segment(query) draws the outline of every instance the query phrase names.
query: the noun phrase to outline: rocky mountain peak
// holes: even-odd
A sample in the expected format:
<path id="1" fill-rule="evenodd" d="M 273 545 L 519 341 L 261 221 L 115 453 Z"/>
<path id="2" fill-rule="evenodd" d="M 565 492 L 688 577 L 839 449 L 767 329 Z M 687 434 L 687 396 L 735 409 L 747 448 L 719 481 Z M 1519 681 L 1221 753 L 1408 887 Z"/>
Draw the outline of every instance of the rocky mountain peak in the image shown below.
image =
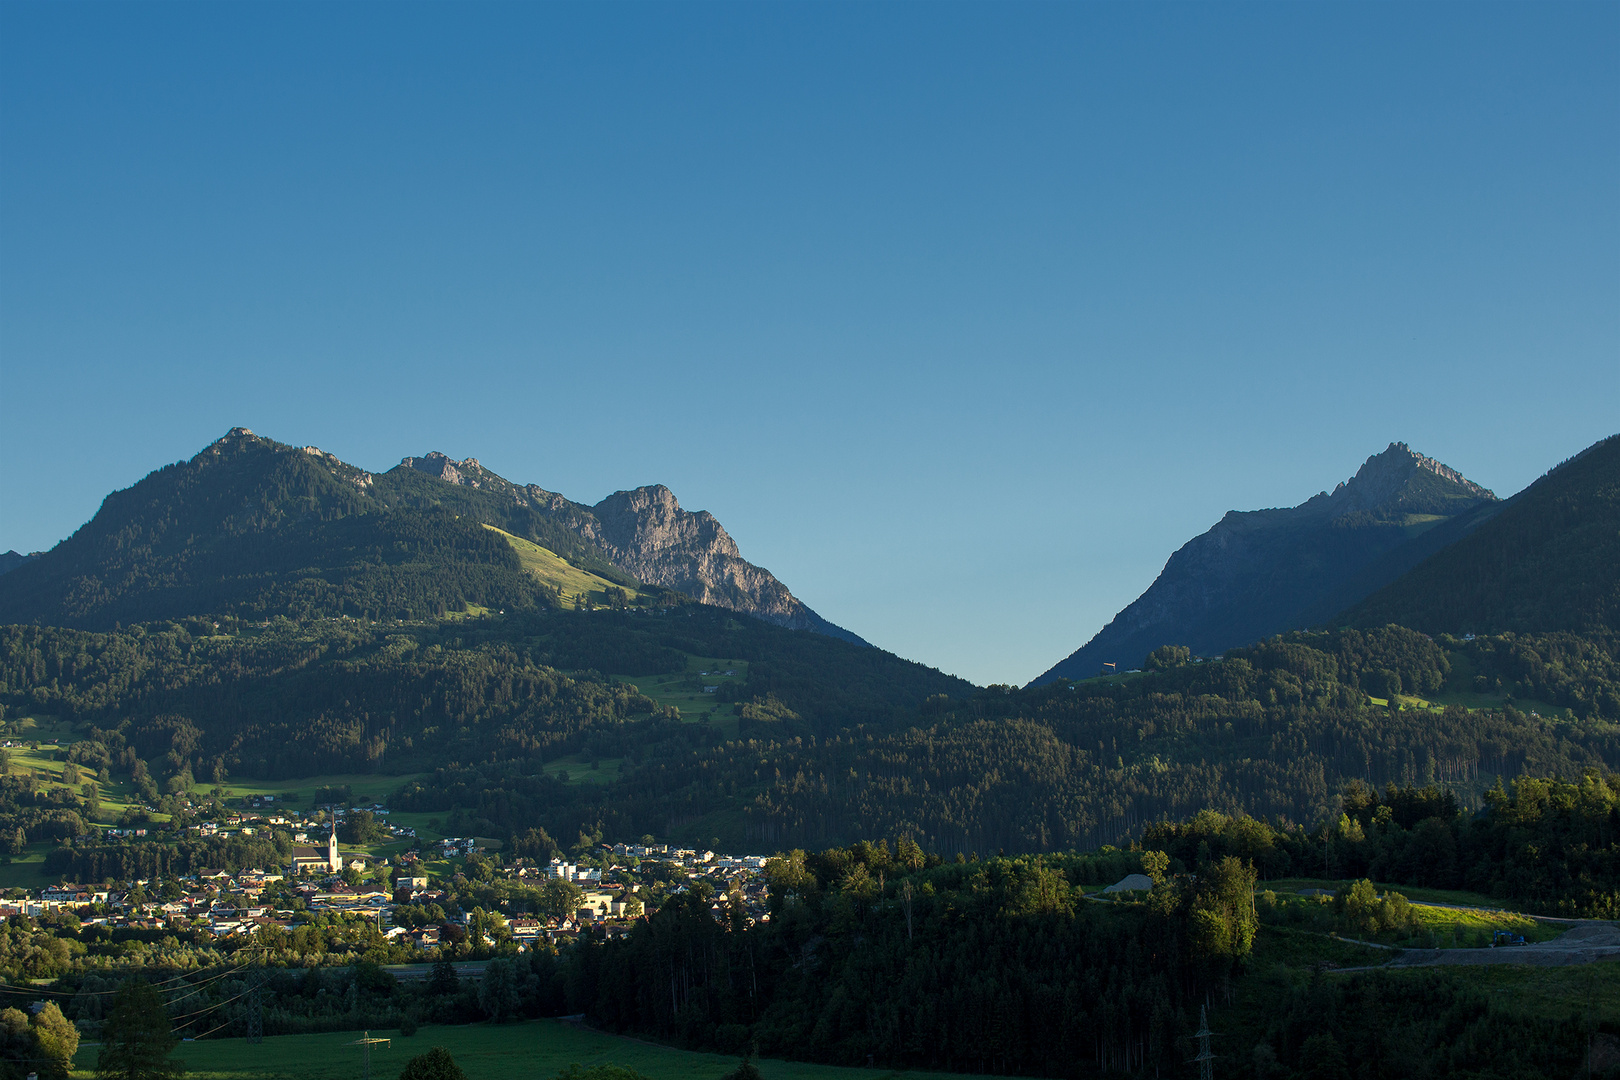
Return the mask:
<path id="1" fill-rule="evenodd" d="M 1397 441 L 1367 459 L 1353 477 L 1295 507 L 1226 513 L 1214 527 L 1178 548 L 1151 586 L 1086 644 L 1041 677 L 1090 677 L 1101 662 L 1134 663 L 1162 644 L 1180 644 L 1206 656 L 1331 617 L 1405 572 L 1449 538 L 1477 524 L 1499 499 L 1449 467 Z"/>
<path id="2" fill-rule="evenodd" d="M 241 449 L 251 444 L 259 443 L 263 440 L 247 427 L 233 427 L 227 433 L 216 440 L 199 453 L 198 457 L 210 453 L 216 456 L 227 450 Z"/>
<path id="3" fill-rule="evenodd" d="M 616 492 L 604 499 L 594 508 L 599 513 L 629 513 L 664 518 L 672 518 L 684 513 L 674 493 L 664 485 L 656 484 Z"/>
<path id="4" fill-rule="evenodd" d="M 400 466 L 423 472 L 448 483 L 477 488 L 483 486 L 485 470 L 476 457 L 458 461 L 438 451 L 432 451 L 421 457 L 404 457 Z"/>
<path id="5" fill-rule="evenodd" d="M 676 549 L 706 557 L 741 558 L 738 547 L 716 518 L 705 511 L 693 513 L 682 509 L 673 493 L 664 485 L 653 485 L 614 493 L 595 506 L 593 512 L 601 524 L 602 539 L 626 563 L 656 559 L 660 553 Z"/>
<path id="6" fill-rule="evenodd" d="M 1492 501 L 1496 498 L 1492 492 L 1470 481 L 1457 471 L 1442 463 L 1415 451 L 1403 442 L 1392 442 L 1383 452 L 1370 456 L 1351 479 L 1336 486 L 1325 506 L 1334 517 L 1359 511 L 1377 511 L 1394 508 L 1416 486 L 1414 482 L 1428 475 L 1440 481 L 1446 495 L 1455 498 Z"/>
<path id="7" fill-rule="evenodd" d="M 685 511 L 667 486 L 655 484 L 615 492 L 589 508 L 534 485 L 519 486 L 484 468 L 475 457 L 459 461 L 437 451 L 418 457 L 405 457 L 398 468 L 422 472 L 450 484 L 479 489 L 486 495 L 533 510 L 595 548 L 608 562 L 644 582 L 680 591 L 697 600 L 743 612 L 794 629 L 808 629 L 863 644 L 861 639 L 823 619 L 800 601 L 768 571 L 744 560 L 735 541 L 709 511 Z"/>

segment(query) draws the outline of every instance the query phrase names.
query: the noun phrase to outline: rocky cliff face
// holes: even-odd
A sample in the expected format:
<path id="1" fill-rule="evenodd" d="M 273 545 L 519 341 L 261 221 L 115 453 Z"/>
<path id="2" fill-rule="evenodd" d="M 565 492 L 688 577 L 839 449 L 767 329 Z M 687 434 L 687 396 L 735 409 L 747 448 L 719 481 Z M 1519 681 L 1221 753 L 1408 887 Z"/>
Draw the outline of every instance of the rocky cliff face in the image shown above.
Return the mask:
<path id="1" fill-rule="evenodd" d="M 1423 537 L 1448 521 L 1470 519 L 1497 501 L 1493 494 L 1450 468 L 1397 442 L 1368 459 L 1353 478 L 1295 507 L 1226 514 L 1216 525 L 1175 552 L 1151 587 L 1081 648 L 1036 680 L 1091 677 L 1108 661 L 1124 669 L 1139 667 L 1149 651 L 1165 644 L 1187 645 L 1198 655 L 1217 655 L 1229 648 L 1327 619 L 1397 577 L 1434 549 Z"/>
<path id="2" fill-rule="evenodd" d="M 601 552 L 609 562 L 643 582 L 679 591 L 701 602 L 742 612 L 788 628 L 810 630 L 865 645 L 861 638 L 825 620 L 798 599 L 770 571 L 746 561 L 720 522 L 706 511 L 685 511 L 668 488 L 658 484 L 615 493 L 590 508 L 534 485 L 518 485 L 495 474 L 473 458 L 458 461 L 436 451 L 422 456 L 404 458 L 400 466 L 423 473 L 449 484 L 477 489 L 532 510 L 573 533 Z"/>
<path id="3" fill-rule="evenodd" d="M 679 590 L 702 602 L 745 612 L 785 627 L 818 631 L 853 640 L 855 636 L 830 625 L 800 601 L 768 571 L 741 558 L 737 545 L 717 520 L 706 511 L 690 512 L 681 508 L 673 493 L 661 484 L 614 493 L 592 508 L 596 523 L 590 537 L 611 555 L 611 560 L 643 581 Z"/>

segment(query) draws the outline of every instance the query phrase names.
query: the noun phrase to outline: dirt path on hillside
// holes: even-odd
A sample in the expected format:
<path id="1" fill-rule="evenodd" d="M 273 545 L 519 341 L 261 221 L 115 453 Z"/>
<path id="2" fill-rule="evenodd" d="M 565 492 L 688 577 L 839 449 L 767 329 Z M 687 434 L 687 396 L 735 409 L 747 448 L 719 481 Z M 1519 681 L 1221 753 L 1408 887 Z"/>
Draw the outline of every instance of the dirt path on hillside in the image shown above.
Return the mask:
<path id="1" fill-rule="evenodd" d="M 1576 923 L 1570 930 L 1554 940 L 1529 945 L 1466 949 L 1408 949 L 1384 967 L 1443 966 L 1493 964 L 1522 964 L 1540 966 L 1567 966 L 1620 957 L 1620 924 L 1596 920 L 1568 920 Z"/>

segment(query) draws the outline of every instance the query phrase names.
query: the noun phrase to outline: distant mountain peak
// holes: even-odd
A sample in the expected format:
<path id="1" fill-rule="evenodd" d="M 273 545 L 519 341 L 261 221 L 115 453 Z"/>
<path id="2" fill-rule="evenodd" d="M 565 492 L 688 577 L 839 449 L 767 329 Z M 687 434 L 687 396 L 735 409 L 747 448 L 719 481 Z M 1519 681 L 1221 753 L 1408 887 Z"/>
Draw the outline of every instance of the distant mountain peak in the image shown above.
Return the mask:
<path id="1" fill-rule="evenodd" d="M 458 461 L 439 451 L 431 451 L 422 457 L 406 457 L 401 460 L 401 466 L 422 472 L 448 483 L 478 488 L 483 486 L 486 474 L 491 475 L 475 457 Z"/>
<path id="2" fill-rule="evenodd" d="M 1494 494 L 1442 463 L 1396 442 L 1368 458 L 1351 479 L 1294 507 L 1228 512 L 1214 527 L 1176 550 L 1155 582 L 1086 644 L 1039 678 L 1093 676 L 1100 662 L 1135 664 L 1160 644 L 1185 645 L 1206 656 L 1332 616 L 1405 571 L 1430 549 L 1420 536 L 1440 523 L 1468 517 L 1470 523 L 1499 503 Z"/>
<path id="3" fill-rule="evenodd" d="M 707 511 L 690 512 L 681 508 L 673 492 L 662 484 L 656 484 L 613 493 L 592 508 L 601 526 L 601 540 L 627 567 L 633 564 L 642 572 L 652 572 L 659 561 L 672 555 L 679 558 L 690 552 L 700 552 L 710 565 L 719 560 L 742 560 L 736 543 L 716 518 Z M 798 602 L 788 596 L 783 602 L 790 605 Z M 717 582 L 704 582 L 711 589 Z"/>
<path id="4" fill-rule="evenodd" d="M 1491 491 L 1469 480 L 1455 469 L 1413 450 L 1405 442 L 1392 442 L 1383 452 L 1370 456 L 1351 479 L 1336 486 L 1327 503 L 1328 510 L 1335 516 L 1358 511 L 1394 509 L 1409 492 L 1415 478 L 1422 480 L 1421 474 L 1429 474 L 1451 486 L 1448 496 L 1489 501 L 1497 499 Z"/>
<path id="5" fill-rule="evenodd" d="M 1545 633 L 1557 631 L 1612 633 L 1620 628 L 1620 435 L 1599 441 L 1548 472 L 1529 487 L 1498 505 L 1488 521 L 1343 613 L 1336 620 L 1356 626 L 1380 626 L 1392 621 L 1426 633 L 1502 632 Z"/>

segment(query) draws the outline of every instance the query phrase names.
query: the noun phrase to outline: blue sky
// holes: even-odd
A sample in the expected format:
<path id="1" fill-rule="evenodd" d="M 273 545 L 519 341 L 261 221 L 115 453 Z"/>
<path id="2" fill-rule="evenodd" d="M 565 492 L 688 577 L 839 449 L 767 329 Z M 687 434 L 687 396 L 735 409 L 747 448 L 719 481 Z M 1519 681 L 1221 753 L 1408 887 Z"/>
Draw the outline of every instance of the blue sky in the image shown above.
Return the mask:
<path id="1" fill-rule="evenodd" d="M 825 616 L 892 650 L 979 681 L 1025 682 L 1082 643 L 1149 584 L 1170 552 L 1229 510 L 1293 504 L 1351 475 L 1365 457 L 1400 439 L 1505 495 L 1620 425 L 1620 4 L 994 5 L 41 5 L 0 7 L 0 550 L 48 548 L 89 518 L 105 494 L 241 425 L 378 470 L 435 448 L 590 503 L 617 489 L 660 481 L 721 519 L 743 549 Z"/>

